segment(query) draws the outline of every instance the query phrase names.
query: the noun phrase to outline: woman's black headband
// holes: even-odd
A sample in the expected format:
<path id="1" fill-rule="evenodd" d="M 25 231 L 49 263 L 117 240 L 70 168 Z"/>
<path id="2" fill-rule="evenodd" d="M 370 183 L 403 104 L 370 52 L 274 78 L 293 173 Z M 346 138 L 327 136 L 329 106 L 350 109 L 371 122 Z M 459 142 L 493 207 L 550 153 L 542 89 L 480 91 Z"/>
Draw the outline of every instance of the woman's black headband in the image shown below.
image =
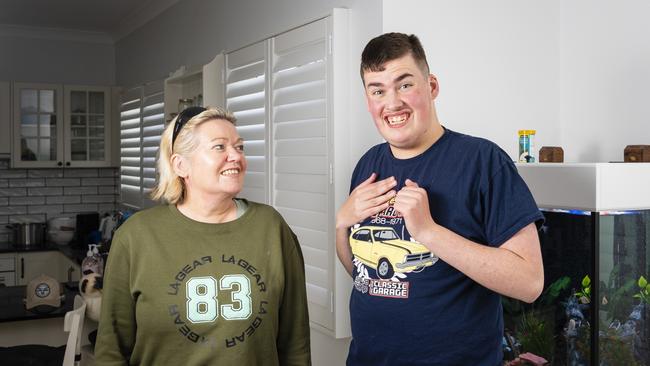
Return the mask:
<path id="1" fill-rule="evenodd" d="M 172 147 L 180 131 L 187 122 L 194 117 L 199 114 L 207 110 L 206 108 L 195 106 L 189 107 L 180 112 L 176 119 L 173 131 L 172 143 Z"/>

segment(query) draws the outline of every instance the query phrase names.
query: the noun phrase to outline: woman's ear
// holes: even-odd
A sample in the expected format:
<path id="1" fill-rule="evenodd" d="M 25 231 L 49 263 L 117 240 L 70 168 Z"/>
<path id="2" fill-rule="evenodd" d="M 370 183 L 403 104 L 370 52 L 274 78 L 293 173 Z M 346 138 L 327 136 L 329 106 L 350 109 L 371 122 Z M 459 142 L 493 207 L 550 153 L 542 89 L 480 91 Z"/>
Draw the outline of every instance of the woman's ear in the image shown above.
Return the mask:
<path id="1" fill-rule="evenodd" d="M 171 157 L 171 164 L 175 174 L 180 177 L 183 178 L 187 178 L 189 175 L 189 169 L 188 164 L 185 158 L 178 154 L 173 154 Z"/>

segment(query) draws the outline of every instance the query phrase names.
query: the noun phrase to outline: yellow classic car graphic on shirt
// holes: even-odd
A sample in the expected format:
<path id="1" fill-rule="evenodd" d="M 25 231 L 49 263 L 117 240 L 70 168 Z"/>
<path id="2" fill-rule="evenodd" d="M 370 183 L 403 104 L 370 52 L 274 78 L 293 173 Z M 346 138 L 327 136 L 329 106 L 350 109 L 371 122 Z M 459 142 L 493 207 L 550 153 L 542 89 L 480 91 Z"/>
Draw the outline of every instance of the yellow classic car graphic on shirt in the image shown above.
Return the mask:
<path id="1" fill-rule="evenodd" d="M 376 270 L 378 277 L 382 279 L 387 279 L 392 278 L 395 272 L 416 272 L 421 270 L 425 267 L 431 266 L 437 259 L 430 250 L 420 243 L 401 240 L 393 228 L 389 227 L 367 226 L 363 226 L 353 230 L 350 236 L 350 244 L 352 252 L 356 258 L 364 264 Z"/>

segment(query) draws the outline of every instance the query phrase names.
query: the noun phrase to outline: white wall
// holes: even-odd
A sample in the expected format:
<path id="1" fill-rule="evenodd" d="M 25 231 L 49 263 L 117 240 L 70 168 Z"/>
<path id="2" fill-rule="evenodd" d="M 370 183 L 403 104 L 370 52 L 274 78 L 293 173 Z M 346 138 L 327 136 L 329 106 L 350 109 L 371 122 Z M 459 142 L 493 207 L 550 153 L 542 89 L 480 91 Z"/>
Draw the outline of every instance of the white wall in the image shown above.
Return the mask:
<path id="1" fill-rule="evenodd" d="M 624 147 L 631 144 L 650 144 L 650 125 L 646 106 L 650 97 L 647 86 L 650 82 L 650 48 L 648 44 L 650 3 L 642 0 L 609 1 L 605 0 L 547 1 L 494 0 L 487 2 L 476 0 L 462 0 L 451 2 L 424 2 L 413 0 L 384 0 L 383 30 L 415 33 L 422 39 L 433 73 L 439 77 L 441 92 L 437 102 L 441 121 L 452 129 L 488 138 L 497 143 L 515 159 L 517 148 L 517 129 L 537 129 L 537 147 L 557 145 L 564 147 L 566 162 L 601 162 L 622 160 Z"/>
<path id="2" fill-rule="evenodd" d="M 650 2 L 643 0 L 624 0 L 618 1 L 596 0 L 561 1 L 561 29 L 560 48 L 561 100 L 562 138 L 566 156 L 572 161 L 589 162 L 622 161 L 625 146 L 633 144 L 650 144 L 649 90 L 650 80 Z"/>
<path id="3" fill-rule="evenodd" d="M 62 83 L 88 85 L 115 85 L 115 69 L 114 46 L 108 39 L 104 40 L 95 35 L 74 34 L 70 32 L 51 30 L 36 30 L 18 29 L 2 26 L 0 30 L 0 47 L 3 51 L 0 60 L 0 80 L 28 82 Z"/>
<path id="4" fill-rule="evenodd" d="M 453 130 L 487 138 L 498 144 L 515 160 L 518 150 L 517 130 L 522 129 L 537 129 L 537 146 L 560 144 L 558 78 L 558 1 L 542 2 L 537 1 L 497 0 L 488 1 L 468 0 L 426 2 L 414 0 L 384 0 L 383 32 L 393 31 L 416 34 L 422 41 L 432 73 L 438 77 L 441 90 L 436 103 L 441 123 Z"/>

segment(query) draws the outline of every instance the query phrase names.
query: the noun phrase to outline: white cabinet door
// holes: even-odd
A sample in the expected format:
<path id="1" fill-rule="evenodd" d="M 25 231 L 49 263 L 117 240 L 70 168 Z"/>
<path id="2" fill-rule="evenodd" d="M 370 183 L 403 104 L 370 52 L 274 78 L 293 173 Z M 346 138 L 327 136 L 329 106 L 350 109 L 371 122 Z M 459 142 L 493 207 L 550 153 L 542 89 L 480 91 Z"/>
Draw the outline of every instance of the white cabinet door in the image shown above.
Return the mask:
<path id="1" fill-rule="evenodd" d="M 11 91 L 9 82 L 0 81 L 0 154 L 11 154 L 11 119 Z"/>
<path id="2" fill-rule="evenodd" d="M 6 254 L 0 254 L 0 287 L 7 286 L 15 286 L 15 255 L 12 253 Z"/>
<path id="3" fill-rule="evenodd" d="M 13 92 L 13 140 L 12 159 L 14 167 L 33 168 L 64 167 L 103 167 L 111 165 L 111 95 L 110 88 L 90 86 L 66 86 L 51 84 L 14 83 Z"/>
<path id="4" fill-rule="evenodd" d="M 109 103 L 111 94 L 110 88 L 104 87 L 82 86 L 71 86 L 65 85 L 64 90 L 64 160 L 66 166 L 77 167 L 97 167 L 110 166 L 111 162 L 110 127 L 111 108 Z"/>
<path id="5" fill-rule="evenodd" d="M 61 266 L 60 255 L 63 255 L 56 251 L 45 251 L 41 252 L 19 252 L 16 256 L 16 269 L 17 285 L 26 285 L 34 278 L 42 274 L 48 275 L 61 281 Z"/>
<path id="6" fill-rule="evenodd" d="M 61 85 L 14 83 L 13 94 L 13 144 L 12 159 L 14 167 L 52 167 L 63 166 L 63 97 Z"/>

